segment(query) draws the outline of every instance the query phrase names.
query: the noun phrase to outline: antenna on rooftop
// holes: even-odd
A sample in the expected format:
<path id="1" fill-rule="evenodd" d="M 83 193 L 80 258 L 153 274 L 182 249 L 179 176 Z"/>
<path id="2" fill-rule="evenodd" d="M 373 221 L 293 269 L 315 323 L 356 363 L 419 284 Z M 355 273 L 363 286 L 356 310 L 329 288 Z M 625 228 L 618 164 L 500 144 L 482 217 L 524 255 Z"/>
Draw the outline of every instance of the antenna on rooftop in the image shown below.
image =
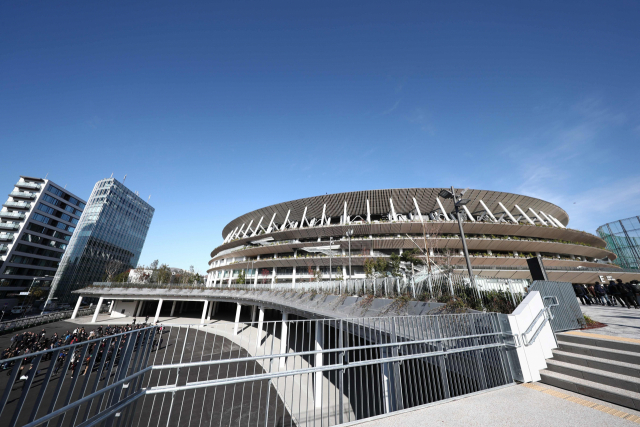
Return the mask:
<path id="1" fill-rule="evenodd" d="M 123 185 L 126 180 L 127 175 L 125 174 L 123 181 Z"/>
<path id="2" fill-rule="evenodd" d="M 48 171 L 45 177 L 46 180 L 48 176 L 48 175 Z"/>
<path id="3" fill-rule="evenodd" d="M 66 189 L 67 184 L 65 184 L 64 189 Z"/>
<path id="4" fill-rule="evenodd" d="M 113 176 L 113 171 L 110 177 L 111 179 Z"/>
<path id="5" fill-rule="evenodd" d="M 149 194 L 148 200 L 150 201 L 151 194 L 150 196 Z"/>

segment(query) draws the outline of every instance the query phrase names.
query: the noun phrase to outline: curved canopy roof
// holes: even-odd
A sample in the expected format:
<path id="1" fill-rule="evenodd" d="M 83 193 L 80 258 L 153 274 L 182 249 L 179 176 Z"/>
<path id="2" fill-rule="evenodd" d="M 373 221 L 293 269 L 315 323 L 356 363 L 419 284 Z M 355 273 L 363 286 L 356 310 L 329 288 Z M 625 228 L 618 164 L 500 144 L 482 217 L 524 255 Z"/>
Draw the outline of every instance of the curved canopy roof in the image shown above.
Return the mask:
<path id="1" fill-rule="evenodd" d="M 358 215 L 366 219 L 368 199 L 371 215 L 387 215 L 391 210 L 391 200 L 396 214 L 405 214 L 415 210 L 413 199 L 414 197 L 423 216 L 439 209 L 437 198 L 441 188 L 409 188 L 401 189 L 370 190 L 332 194 L 299 199 L 272 205 L 249 212 L 233 220 L 225 226 L 222 232 L 223 238 L 236 228 L 253 221 L 254 228 L 263 216 L 263 224 L 265 228 L 275 212 L 275 223 L 282 223 L 289 212 L 289 222 L 301 221 L 306 206 L 306 219 L 320 218 L 325 204 L 326 208 L 325 216 L 338 217 L 343 214 L 345 201 L 347 205 L 347 215 L 352 217 Z M 514 217 L 521 216 L 515 205 L 521 208 L 527 215 L 531 215 L 529 208 L 553 216 L 565 226 L 569 223 L 569 216 L 563 209 L 551 203 L 532 197 L 504 192 L 470 189 L 464 194 L 464 198 L 471 200 L 466 206 L 473 215 L 480 215 L 486 212 L 480 201 L 482 200 L 496 218 L 503 214 L 505 210 L 498 204 L 501 203 Z M 439 199 L 447 213 L 454 211 L 453 200 Z"/>

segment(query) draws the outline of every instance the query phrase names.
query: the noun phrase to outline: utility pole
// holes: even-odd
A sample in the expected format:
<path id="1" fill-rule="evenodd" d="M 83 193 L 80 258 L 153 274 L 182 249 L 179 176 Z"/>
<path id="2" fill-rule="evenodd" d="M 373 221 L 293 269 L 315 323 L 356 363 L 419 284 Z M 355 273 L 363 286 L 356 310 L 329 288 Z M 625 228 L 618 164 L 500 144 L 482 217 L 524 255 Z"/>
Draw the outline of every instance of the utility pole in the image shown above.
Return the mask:
<path id="1" fill-rule="evenodd" d="M 464 254 L 469 275 L 471 283 L 475 286 L 475 282 L 472 268 L 467 246 L 462 224 L 459 207 L 467 203 L 469 201 L 463 201 L 461 197 L 462 195 L 459 196 L 455 194 L 455 190 L 453 186 L 451 188 L 451 194 L 453 195 L 455 210 L 460 232 L 463 248 Z"/>

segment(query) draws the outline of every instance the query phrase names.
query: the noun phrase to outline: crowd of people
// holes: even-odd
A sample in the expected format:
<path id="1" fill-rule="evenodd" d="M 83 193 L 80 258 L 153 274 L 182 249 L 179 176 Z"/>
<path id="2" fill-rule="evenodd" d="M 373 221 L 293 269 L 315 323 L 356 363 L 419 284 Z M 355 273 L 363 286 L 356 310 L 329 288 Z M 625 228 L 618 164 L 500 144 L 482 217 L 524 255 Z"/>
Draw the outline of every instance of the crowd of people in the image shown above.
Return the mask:
<path id="1" fill-rule="evenodd" d="M 599 305 L 615 306 L 619 305 L 630 309 L 633 305 L 637 310 L 640 306 L 640 284 L 636 279 L 628 283 L 624 283 L 620 278 L 615 281 L 610 281 L 607 283 L 594 282 L 596 283 L 591 285 L 573 284 L 574 292 L 583 305 L 590 305 L 594 304 Z"/>
<path id="2" fill-rule="evenodd" d="M 21 332 L 11 338 L 11 345 L 0 352 L 0 365 L 0 370 L 8 370 L 7 375 L 10 376 L 16 361 L 1 362 L 17 356 L 25 356 L 21 359 L 16 360 L 21 363 L 20 374 L 16 376 L 16 380 L 26 380 L 33 369 L 38 369 L 37 375 L 42 368 L 33 366 L 35 356 L 32 354 L 46 350 L 54 350 L 62 347 L 56 357 L 53 373 L 58 374 L 63 367 L 67 364 L 67 370 L 63 374 L 71 373 L 72 377 L 77 374 L 82 376 L 87 374 L 96 345 L 100 346 L 93 362 L 94 369 L 98 368 L 102 359 L 106 355 L 103 372 L 111 365 L 110 361 L 115 356 L 113 365 L 117 365 L 121 352 L 125 348 L 129 335 L 123 335 L 121 340 L 116 339 L 108 340 L 109 336 L 125 333 L 150 326 L 146 323 L 136 325 L 134 320 L 132 324 L 99 326 L 95 329 L 88 331 L 83 327 L 79 327 L 72 331 L 67 330 L 64 334 L 60 335 L 56 332 L 48 337 L 45 328 L 38 332 Z M 152 344 L 152 351 L 162 345 L 162 325 L 158 325 L 158 331 Z M 50 361 L 56 351 L 50 351 L 43 354 L 42 361 Z M 64 347 L 93 340 L 84 353 L 84 346 Z M 134 351 L 138 349 L 138 343 L 135 344 Z M 142 335 L 138 335 L 139 342 Z"/>

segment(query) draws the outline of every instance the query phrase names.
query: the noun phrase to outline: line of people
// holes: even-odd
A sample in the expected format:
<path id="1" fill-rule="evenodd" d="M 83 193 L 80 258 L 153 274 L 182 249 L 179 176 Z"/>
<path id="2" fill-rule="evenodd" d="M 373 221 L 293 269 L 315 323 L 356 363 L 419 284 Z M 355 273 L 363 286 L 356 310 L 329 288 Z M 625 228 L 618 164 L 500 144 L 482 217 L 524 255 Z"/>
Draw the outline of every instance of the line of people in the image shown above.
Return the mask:
<path id="1" fill-rule="evenodd" d="M 11 375 L 11 369 L 17 361 L 8 361 L 3 363 L 2 360 L 20 356 L 25 356 L 21 360 L 20 375 L 16 376 L 16 381 L 27 379 L 34 367 L 32 363 L 34 358 L 31 354 L 45 350 L 54 350 L 61 347 L 96 339 L 88 348 L 83 361 L 81 353 L 82 346 L 60 350 L 54 362 L 54 374 L 58 374 L 64 365 L 68 357 L 70 357 L 67 372 L 77 372 L 78 364 L 84 365 L 84 369 L 79 375 L 86 375 L 96 345 L 100 346 L 94 364 L 95 369 L 105 354 L 109 362 L 115 353 L 116 358 L 115 365 L 127 341 L 125 337 L 120 340 L 120 345 L 116 349 L 116 339 L 112 340 L 108 348 L 106 348 L 107 338 L 110 336 L 150 326 L 146 324 L 134 324 L 103 327 L 99 325 L 97 329 L 87 332 L 83 326 L 71 331 L 67 331 L 60 337 L 57 332 L 47 338 L 45 329 L 38 333 L 32 332 L 25 332 L 17 334 L 11 339 L 11 345 L 0 352 L 0 370 L 8 370 L 7 375 Z M 162 333 L 163 327 L 159 325 L 158 333 L 152 344 L 152 351 L 162 345 Z M 51 360 L 54 352 L 50 351 L 43 356 L 42 362 Z M 37 368 L 36 376 L 42 368 L 42 365 Z M 24 369 L 29 364 L 29 370 Z"/>
<path id="2" fill-rule="evenodd" d="M 573 286 L 576 297 L 580 300 L 583 305 L 590 305 L 595 304 L 611 306 L 615 306 L 619 305 L 630 309 L 633 305 L 637 310 L 640 306 L 640 284 L 636 279 L 628 283 L 624 283 L 620 278 L 616 281 L 609 281 L 609 284 L 597 282 L 591 285 L 575 284 Z"/>

